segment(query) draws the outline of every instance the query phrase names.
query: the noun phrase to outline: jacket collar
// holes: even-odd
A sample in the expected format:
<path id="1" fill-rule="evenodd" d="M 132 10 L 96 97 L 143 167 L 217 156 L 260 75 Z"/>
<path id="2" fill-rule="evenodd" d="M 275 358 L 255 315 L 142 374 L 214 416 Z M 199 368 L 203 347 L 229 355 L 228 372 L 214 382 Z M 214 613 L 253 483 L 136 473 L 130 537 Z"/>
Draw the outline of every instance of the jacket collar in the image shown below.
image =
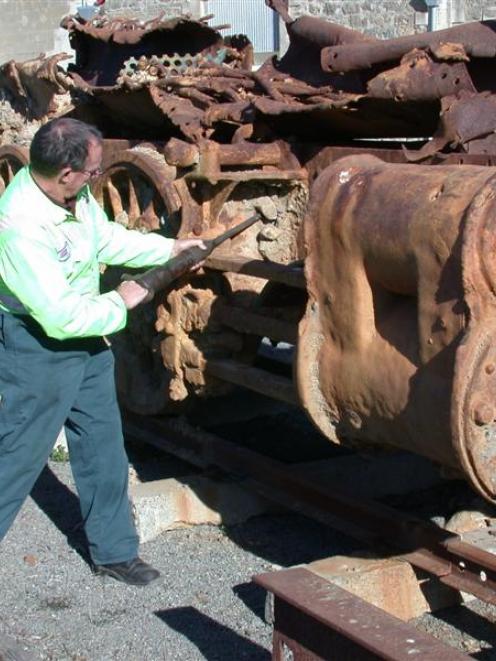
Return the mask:
<path id="1" fill-rule="evenodd" d="M 79 193 L 76 198 L 76 212 L 74 215 L 72 211 L 62 206 L 55 201 L 40 188 L 32 176 L 29 166 L 26 166 L 26 179 L 25 183 L 29 190 L 28 195 L 33 204 L 43 217 L 49 218 L 54 225 L 59 225 L 67 221 L 79 221 L 78 217 L 78 207 L 81 201 L 88 202 L 89 198 L 89 189 L 87 184 Z"/>

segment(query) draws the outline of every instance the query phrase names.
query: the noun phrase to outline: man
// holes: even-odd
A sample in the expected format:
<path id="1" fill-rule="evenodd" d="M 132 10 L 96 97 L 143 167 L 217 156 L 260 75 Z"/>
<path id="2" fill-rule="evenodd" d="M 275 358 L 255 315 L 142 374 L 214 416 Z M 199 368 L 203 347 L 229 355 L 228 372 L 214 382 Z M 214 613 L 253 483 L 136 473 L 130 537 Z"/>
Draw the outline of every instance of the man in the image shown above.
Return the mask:
<path id="1" fill-rule="evenodd" d="M 30 151 L 30 165 L 17 174 L 0 199 L 0 539 L 3 538 L 46 463 L 60 429 L 65 426 L 71 464 L 95 573 L 105 574 L 132 585 L 146 585 L 157 578 L 160 573 L 138 557 L 138 540 L 132 519 L 127 493 L 128 468 L 115 389 L 113 356 L 104 337 L 125 327 L 127 312 L 144 300 L 148 292 L 134 281 L 123 282 L 114 291 L 99 294 L 99 263 L 137 267 L 158 265 L 192 245 L 203 245 L 199 240 L 170 240 L 155 234 L 144 235 L 109 221 L 87 187 L 91 178 L 101 173 L 102 139 L 97 129 L 76 120 L 61 118 L 44 125 L 34 136 Z"/>

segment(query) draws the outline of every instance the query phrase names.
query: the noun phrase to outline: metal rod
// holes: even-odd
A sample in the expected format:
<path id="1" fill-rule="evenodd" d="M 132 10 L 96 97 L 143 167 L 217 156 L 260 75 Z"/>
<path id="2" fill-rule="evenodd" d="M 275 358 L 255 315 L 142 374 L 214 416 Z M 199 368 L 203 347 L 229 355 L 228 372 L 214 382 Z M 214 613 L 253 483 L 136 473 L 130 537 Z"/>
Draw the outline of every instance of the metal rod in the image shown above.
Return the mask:
<path id="1" fill-rule="evenodd" d="M 305 290 L 306 286 L 303 267 L 300 265 L 284 265 L 273 262 L 261 260 L 247 260 L 242 257 L 227 255 L 224 256 L 220 251 L 207 258 L 205 266 L 213 270 L 244 274 L 265 279 L 292 287 Z"/>
<path id="2" fill-rule="evenodd" d="M 205 369 L 207 373 L 220 379 L 243 387 L 295 406 L 299 405 L 297 394 L 295 390 L 293 382 L 289 379 L 273 374 L 264 370 L 259 369 L 230 360 L 222 360 L 208 360 Z"/>
<path id="3" fill-rule="evenodd" d="M 274 318 L 242 309 L 219 304 L 214 311 L 214 319 L 219 322 L 241 333 L 250 334 L 262 337 L 266 337 L 279 342 L 286 342 L 290 344 L 297 344 L 298 332 L 297 324 Z"/>

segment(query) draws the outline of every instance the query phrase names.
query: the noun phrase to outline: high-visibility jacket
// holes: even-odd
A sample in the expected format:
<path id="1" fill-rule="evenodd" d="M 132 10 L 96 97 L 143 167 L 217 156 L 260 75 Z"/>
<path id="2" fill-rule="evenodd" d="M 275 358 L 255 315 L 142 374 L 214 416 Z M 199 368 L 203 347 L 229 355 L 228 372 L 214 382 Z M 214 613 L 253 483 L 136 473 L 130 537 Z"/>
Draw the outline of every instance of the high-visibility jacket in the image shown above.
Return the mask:
<path id="1" fill-rule="evenodd" d="M 162 264 L 169 258 L 174 241 L 153 233 L 143 234 L 109 221 L 87 186 L 78 193 L 74 215 L 54 202 L 36 185 L 27 166 L 18 172 L 0 199 L 0 311 L 31 316 L 42 326 L 48 336 L 59 339 L 107 335 L 122 329 L 126 325 L 127 311 L 121 296 L 116 291 L 100 294 L 100 264 L 140 267 Z"/>

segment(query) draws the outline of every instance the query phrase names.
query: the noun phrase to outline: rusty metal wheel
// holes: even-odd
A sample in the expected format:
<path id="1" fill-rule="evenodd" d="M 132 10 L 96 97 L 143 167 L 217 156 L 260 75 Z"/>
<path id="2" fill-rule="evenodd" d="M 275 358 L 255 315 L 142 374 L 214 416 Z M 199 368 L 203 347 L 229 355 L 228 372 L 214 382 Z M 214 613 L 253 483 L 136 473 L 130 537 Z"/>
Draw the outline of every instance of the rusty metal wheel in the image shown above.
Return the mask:
<path id="1" fill-rule="evenodd" d="M 17 172 L 29 162 L 29 150 L 25 147 L 14 145 L 7 145 L 0 148 L 0 194 L 1 196 Z"/>
<path id="2" fill-rule="evenodd" d="M 163 156 L 152 148 L 139 146 L 135 148 L 121 151 L 113 157 L 104 172 L 93 186 L 93 192 L 96 198 L 104 208 L 110 219 L 120 223 L 129 228 L 144 231 L 160 230 L 166 236 L 175 238 L 179 232 L 181 203 L 173 184 L 176 174 L 176 168 L 167 164 Z"/>

